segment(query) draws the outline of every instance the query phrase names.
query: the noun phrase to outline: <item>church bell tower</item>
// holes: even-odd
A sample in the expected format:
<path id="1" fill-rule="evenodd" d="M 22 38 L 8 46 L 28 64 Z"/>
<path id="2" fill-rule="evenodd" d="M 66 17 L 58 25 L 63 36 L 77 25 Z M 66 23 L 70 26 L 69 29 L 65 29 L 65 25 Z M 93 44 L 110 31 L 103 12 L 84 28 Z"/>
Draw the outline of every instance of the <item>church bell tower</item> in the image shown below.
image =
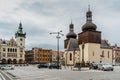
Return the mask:
<path id="1" fill-rule="evenodd" d="M 97 28 L 97 27 L 92 21 L 92 11 L 90 11 L 90 7 L 89 5 L 88 10 L 86 13 L 86 22 L 82 27 L 82 32 L 78 34 L 78 44 L 82 44 L 83 42 L 86 43 L 96 43 L 100 44 L 101 42 L 101 32 L 96 30 Z"/>

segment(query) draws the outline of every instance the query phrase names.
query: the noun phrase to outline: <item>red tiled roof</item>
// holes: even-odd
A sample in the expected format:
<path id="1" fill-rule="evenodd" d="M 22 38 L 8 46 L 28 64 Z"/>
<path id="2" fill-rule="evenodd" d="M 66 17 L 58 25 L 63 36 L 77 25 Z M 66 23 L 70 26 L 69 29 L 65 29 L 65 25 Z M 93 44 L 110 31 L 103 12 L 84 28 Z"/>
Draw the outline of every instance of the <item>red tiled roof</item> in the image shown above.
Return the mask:
<path id="1" fill-rule="evenodd" d="M 50 53 L 54 54 L 58 54 L 58 51 L 53 51 Z M 59 54 L 62 55 L 65 53 L 61 51 L 60 50 Z"/>

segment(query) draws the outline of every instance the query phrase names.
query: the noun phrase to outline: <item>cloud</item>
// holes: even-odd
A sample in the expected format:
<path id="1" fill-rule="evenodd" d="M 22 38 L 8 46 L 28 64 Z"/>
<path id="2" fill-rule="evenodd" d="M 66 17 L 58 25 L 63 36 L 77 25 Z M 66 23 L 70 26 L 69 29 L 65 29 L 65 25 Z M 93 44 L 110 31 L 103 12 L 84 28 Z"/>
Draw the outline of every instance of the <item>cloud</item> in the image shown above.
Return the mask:
<path id="1" fill-rule="evenodd" d="M 87 0 L 28 0 L 9 0 L 11 1 L 5 0 L 0 0 L 0 26 L 1 38 L 9 39 L 9 38 L 13 37 L 15 32 L 16 32 L 20 21 L 22 22 L 24 31 L 27 33 L 26 42 L 26 49 L 38 46 L 46 48 L 49 48 L 56 49 L 57 43 L 56 35 L 49 35 L 50 32 L 56 32 L 62 30 L 64 34 L 65 35 L 69 32 L 69 25 L 71 22 L 71 18 L 74 25 L 75 31 L 77 34 L 81 32 L 82 25 L 85 24 L 86 20 L 86 12 L 88 7 L 88 3 Z M 118 0 L 92 0 L 88 2 L 91 4 L 91 9 L 93 13 L 93 22 L 98 26 L 97 30 L 102 31 L 102 38 L 105 39 L 109 39 L 112 44 L 117 43 L 120 45 L 119 41 L 120 39 L 119 37 L 114 37 L 119 34 L 120 34 L 118 30 L 120 25 L 119 20 L 120 15 L 118 14 L 120 13 L 119 8 L 120 7 L 119 3 L 120 1 Z M 64 46 L 64 40 L 66 37 L 66 36 L 62 36 L 60 40 L 60 50 L 64 50 L 63 44 Z"/>

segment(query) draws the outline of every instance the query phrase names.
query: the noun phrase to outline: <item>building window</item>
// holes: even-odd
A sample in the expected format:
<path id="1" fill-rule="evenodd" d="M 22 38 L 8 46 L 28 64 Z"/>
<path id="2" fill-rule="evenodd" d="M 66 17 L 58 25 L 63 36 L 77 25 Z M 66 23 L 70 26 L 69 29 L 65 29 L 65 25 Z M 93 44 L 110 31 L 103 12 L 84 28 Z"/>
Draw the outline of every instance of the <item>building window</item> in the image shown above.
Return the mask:
<path id="1" fill-rule="evenodd" d="M 22 42 L 20 45 L 22 46 Z"/>
<path id="2" fill-rule="evenodd" d="M 8 53 L 10 51 L 8 47 Z"/>
<path id="3" fill-rule="evenodd" d="M 23 49 L 21 47 L 20 52 L 23 52 Z"/>
<path id="4" fill-rule="evenodd" d="M 3 57 L 7 56 L 5 55 L 7 54 L 3 53 Z"/>
<path id="5" fill-rule="evenodd" d="M 102 51 L 102 56 L 104 56 L 104 51 Z"/>
<path id="6" fill-rule="evenodd" d="M 12 52 L 12 48 L 10 48 L 10 52 Z"/>
<path id="7" fill-rule="evenodd" d="M 11 46 L 13 46 L 13 42 L 11 42 Z"/>
<path id="8" fill-rule="evenodd" d="M 108 50 L 108 59 L 110 57 L 109 52 Z"/>
<path id="9" fill-rule="evenodd" d="M 3 48 L 3 51 L 5 51 L 5 48 Z"/>
<path id="10" fill-rule="evenodd" d="M 17 52 L 17 49 L 15 49 L 15 52 Z"/>
<path id="11" fill-rule="evenodd" d="M 93 52 L 93 57 L 94 55 L 94 50 Z"/>
<path id="12" fill-rule="evenodd" d="M 14 53 L 14 48 L 13 51 Z"/>
<path id="13" fill-rule="evenodd" d="M 20 57 L 22 57 L 22 54 L 20 54 Z"/>
<path id="14" fill-rule="evenodd" d="M 72 53 L 70 53 L 70 62 L 72 59 Z"/>
<path id="15" fill-rule="evenodd" d="M 21 39 L 20 37 L 20 41 L 23 41 L 22 37 Z"/>

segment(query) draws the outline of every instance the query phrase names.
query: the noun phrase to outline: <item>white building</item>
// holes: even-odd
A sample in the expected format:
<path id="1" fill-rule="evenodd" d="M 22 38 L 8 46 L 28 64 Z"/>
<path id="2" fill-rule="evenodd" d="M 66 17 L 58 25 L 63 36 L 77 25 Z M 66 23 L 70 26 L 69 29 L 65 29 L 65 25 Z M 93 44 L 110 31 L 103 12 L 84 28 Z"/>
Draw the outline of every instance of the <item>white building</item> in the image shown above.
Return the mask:
<path id="1" fill-rule="evenodd" d="M 15 34 L 15 38 L 16 39 L 12 38 L 9 40 L 2 40 L 1 38 L 0 43 L 0 59 L 1 63 L 8 63 L 8 64 L 12 63 L 16 64 L 17 63 L 24 63 L 25 59 L 25 43 L 26 33 L 23 33 L 23 30 L 22 25 L 20 22 L 17 32 Z"/>
<path id="2" fill-rule="evenodd" d="M 80 51 L 78 43 L 78 39 L 76 39 L 77 37 L 76 33 L 74 33 L 74 23 L 73 25 L 71 21 L 71 24 L 69 26 L 69 33 L 66 35 L 67 39 L 63 42 L 65 42 L 64 45 L 65 50 L 64 55 L 64 56 L 65 65 L 71 66 L 77 64 L 75 63 L 80 63 L 81 61 L 80 60 L 81 54 L 80 56 Z"/>
<path id="3" fill-rule="evenodd" d="M 70 31 L 66 36 L 67 39 L 64 42 L 64 47 L 65 49 L 64 56 L 66 64 L 67 65 L 73 65 L 79 62 L 81 63 L 85 63 L 100 62 L 105 62 L 112 63 L 112 49 L 109 44 L 107 40 L 101 40 L 101 31 L 96 31 L 97 27 L 92 21 L 92 13 L 89 8 L 86 14 L 86 22 L 82 27 L 82 32 L 78 33 L 78 39 L 76 39 L 77 35 L 74 33 L 73 29 L 74 25 L 72 24 L 70 24 Z M 74 49 L 69 49 L 68 47 L 72 47 Z M 81 59 L 79 60 L 77 62 L 77 59 Z"/>

